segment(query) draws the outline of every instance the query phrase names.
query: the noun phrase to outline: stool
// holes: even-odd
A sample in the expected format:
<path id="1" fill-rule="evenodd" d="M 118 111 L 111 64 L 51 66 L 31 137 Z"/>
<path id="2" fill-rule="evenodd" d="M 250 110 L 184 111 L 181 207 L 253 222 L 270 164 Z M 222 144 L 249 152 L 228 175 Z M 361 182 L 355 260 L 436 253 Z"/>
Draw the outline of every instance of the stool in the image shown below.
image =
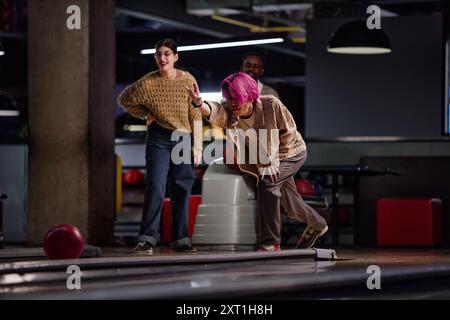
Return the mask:
<path id="1" fill-rule="evenodd" d="M 442 203 L 440 199 L 426 198 L 384 198 L 377 201 L 377 245 L 382 246 L 387 245 L 410 246 L 433 246 L 441 244 L 443 236 L 442 231 Z"/>
<path id="2" fill-rule="evenodd" d="M 161 243 L 167 245 L 172 242 L 171 235 L 171 215 L 170 198 L 166 198 L 163 203 L 162 224 L 163 224 L 161 238 Z M 198 206 L 200 205 L 202 199 L 201 195 L 190 195 L 189 212 L 189 217 L 188 234 L 190 238 L 192 238 L 195 222 L 198 210 Z"/>

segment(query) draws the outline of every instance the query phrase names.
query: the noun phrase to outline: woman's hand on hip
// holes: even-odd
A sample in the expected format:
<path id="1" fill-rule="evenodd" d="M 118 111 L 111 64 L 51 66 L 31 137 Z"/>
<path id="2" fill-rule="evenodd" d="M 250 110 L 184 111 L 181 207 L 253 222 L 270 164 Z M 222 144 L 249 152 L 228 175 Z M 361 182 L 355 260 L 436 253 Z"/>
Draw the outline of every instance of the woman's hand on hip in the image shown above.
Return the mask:
<path id="1" fill-rule="evenodd" d="M 154 120 L 155 120 L 153 116 L 149 114 L 149 115 L 146 116 L 146 125 L 147 127 L 151 125 Z"/>
<path id="2" fill-rule="evenodd" d="M 202 155 L 200 154 L 196 155 L 194 155 L 194 166 L 197 167 L 202 163 Z"/>

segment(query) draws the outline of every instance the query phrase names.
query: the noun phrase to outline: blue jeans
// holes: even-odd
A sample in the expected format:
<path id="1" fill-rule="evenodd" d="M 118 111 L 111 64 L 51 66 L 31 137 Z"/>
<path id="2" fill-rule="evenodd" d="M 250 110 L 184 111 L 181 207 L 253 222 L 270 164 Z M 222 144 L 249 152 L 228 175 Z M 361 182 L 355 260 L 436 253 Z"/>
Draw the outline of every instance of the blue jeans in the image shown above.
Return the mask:
<path id="1" fill-rule="evenodd" d="M 190 245 L 190 239 L 188 233 L 188 222 L 189 202 L 192 186 L 194 182 L 194 169 L 193 164 L 174 164 L 171 160 L 171 154 L 173 147 L 179 142 L 171 140 L 172 131 L 164 128 L 154 122 L 148 127 L 146 145 L 146 168 L 147 182 L 145 192 L 143 214 L 138 241 L 146 241 L 150 243 L 154 246 L 160 241 L 160 229 L 161 213 L 166 190 L 167 177 L 170 176 L 169 185 L 171 202 L 172 240 L 173 240 L 172 247 L 176 248 L 185 245 Z M 187 133 L 182 139 L 191 139 L 190 134 Z"/>

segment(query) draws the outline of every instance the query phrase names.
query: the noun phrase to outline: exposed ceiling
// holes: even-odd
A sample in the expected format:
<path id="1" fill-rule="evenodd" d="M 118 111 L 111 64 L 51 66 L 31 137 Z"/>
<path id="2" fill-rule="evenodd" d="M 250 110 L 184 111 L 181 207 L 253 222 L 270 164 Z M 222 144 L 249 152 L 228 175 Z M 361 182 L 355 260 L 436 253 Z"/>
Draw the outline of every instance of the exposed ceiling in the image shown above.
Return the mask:
<path id="1" fill-rule="evenodd" d="M 169 0 L 159 1 L 137 0 L 117 0 L 116 24 L 117 28 L 117 83 L 129 82 L 155 67 L 151 56 L 144 56 L 139 53 L 141 49 L 153 47 L 154 43 L 161 38 L 170 37 L 176 39 L 179 45 L 195 44 L 228 40 L 280 36 L 287 40 L 281 44 L 190 52 L 183 52 L 180 59 L 181 65 L 196 74 L 205 86 L 211 86 L 224 76 L 239 69 L 241 55 L 248 50 L 257 50 L 267 57 L 266 71 L 267 81 L 303 84 L 307 21 L 311 19 L 338 17 L 347 17 L 363 14 L 364 9 L 370 4 L 376 4 L 381 7 L 383 16 L 426 14 L 437 12 L 450 13 L 449 1 L 388 0 L 332 1 L 313 0 L 309 1 L 279 0 Z M 0 66 L 3 76 L 0 86 L 17 83 L 26 84 L 26 61 L 15 61 L 19 59 L 26 60 L 26 0 L 15 0 L 15 14 L 20 17 L 20 23 L 7 32 L 0 31 L 0 40 L 14 55 L 3 56 L 3 62 Z"/>
<path id="2" fill-rule="evenodd" d="M 159 30 L 165 27 L 165 30 L 189 31 L 208 36 L 219 38 L 250 36 L 256 37 L 260 34 L 269 33 L 278 33 L 291 40 L 296 37 L 306 35 L 306 22 L 311 19 L 320 18 L 362 16 L 369 5 L 376 4 L 381 7 L 381 13 L 383 17 L 424 13 L 442 12 L 449 8 L 448 1 L 393 0 L 361 0 L 357 1 L 341 0 L 328 1 L 320 0 L 299 1 L 289 0 L 167 0 L 160 2 L 137 0 L 117 0 L 118 26 L 123 27 L 126 20 L 119 18 L 125 16 L 137 18 L 148 21 L 142 26 L 148 29 Z"/>
<path id="3" fill-rule="evenodd" d="M 126 56 L 128 66 L 133 65 L 133 68 L 149 67 L 154 62 L 147 56 L 141 56 L 137 53 L 144 48 L 151 48 L 156 41 L 165 37 L 172 37 L 181 45 L 195 44 L 228 40 L 280 36 L 287 40 L 281 44 L 260 46 L 253 48 L 217 49 L 206 52 L 183 53 L 181 61 L 192 69 L 205 84 L 214 83 L 223 76 L 238 69 L 240 65 L 240 58 L 246 51 L 255 50 L 267 56 L 266 74 L 274 81 L 292 83 L 292 77 L 304 77 L 305 44 L 307 33 L 307 21 L 316 18 L 339 18 L 366 15 L 365 10 L 370 3 L 380 5 L 382 17 L 402 15 L 427 14 L 449 11 L 449 1 L 386 0 L 372 1 L 367 0 L 353 1 L 338 0 L 334 1 L 313 0 L 309 1 L 279 0 L 166 0 L 162 2 L 137 0 L 117 0 L 118 55 Z M 137 70 L 127 67 L 127 74 L 131 75 Z M 119 75 L 119 80 L 127 78 Z"/>

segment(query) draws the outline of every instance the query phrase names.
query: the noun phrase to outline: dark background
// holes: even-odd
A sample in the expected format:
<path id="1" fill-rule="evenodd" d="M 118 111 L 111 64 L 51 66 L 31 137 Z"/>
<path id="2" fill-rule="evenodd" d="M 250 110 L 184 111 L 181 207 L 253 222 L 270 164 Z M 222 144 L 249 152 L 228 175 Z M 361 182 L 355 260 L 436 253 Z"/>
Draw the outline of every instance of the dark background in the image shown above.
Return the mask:
<path id="1" fill-rule="evenodd" d="M 445 48 L 443 44 L 443 28 L 441 15 L 386 18 L 381 20 L 382 29 L 386 32 L 391 42 L 392 53 L 380 55 L 343 55 L 329 53 L 325 50 L 331 35 L 345 20 L 335 19 L 319 19 L 311 21 L 308 26 L 308 33 L 306 69 L 307 83 L 306 82 L 305 127 L 307 137 L 364 136 L 440 137 L 442 133 L 441 123 L 445 88 L 442 81 L 445 69 Z"/>

